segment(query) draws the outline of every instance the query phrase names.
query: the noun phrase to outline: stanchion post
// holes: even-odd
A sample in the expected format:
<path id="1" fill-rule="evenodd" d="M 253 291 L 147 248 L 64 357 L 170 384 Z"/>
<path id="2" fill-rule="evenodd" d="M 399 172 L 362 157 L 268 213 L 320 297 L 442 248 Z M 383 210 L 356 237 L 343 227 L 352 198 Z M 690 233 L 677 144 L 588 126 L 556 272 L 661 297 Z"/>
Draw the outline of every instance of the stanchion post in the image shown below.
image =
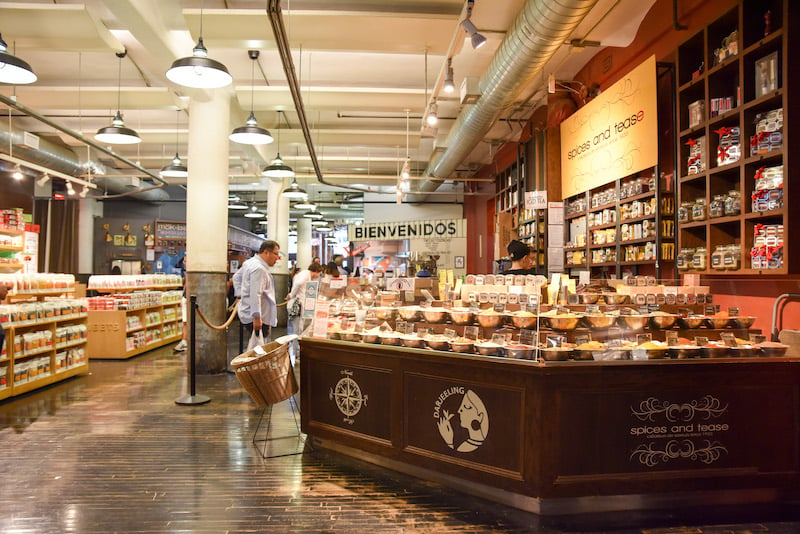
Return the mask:
<path id="1" fill-rule="evenodd" d="M 190 295 L 189 332 L 189 345 L 188 349 L 190 364 L 190 394 L 177 398 L 174 403 L 181 405 L 196 405 L 208 403 L 211 399 L 207 396 L 203 395 L 196 395 L 196 361 L 195 357 L 196 325 L 197 295 Z"/>

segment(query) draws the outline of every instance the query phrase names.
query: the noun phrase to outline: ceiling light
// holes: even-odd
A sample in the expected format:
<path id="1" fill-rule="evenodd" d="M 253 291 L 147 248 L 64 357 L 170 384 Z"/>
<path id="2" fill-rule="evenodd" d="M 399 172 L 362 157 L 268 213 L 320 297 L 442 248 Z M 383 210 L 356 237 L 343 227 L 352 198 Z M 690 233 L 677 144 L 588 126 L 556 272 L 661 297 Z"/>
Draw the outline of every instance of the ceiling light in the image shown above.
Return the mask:
<path id="1" fill-rule="evenodd" d="M 446 93 L 453 93 L 455 89 L 454 80 L 454 73 L 452 65 L 452 58 L 448 58 L 447 63 L 447 68 L 443 88 Z"/>
<path id="2" fill-rule="evenodd" d="M 50 179 L 50 176 L 46 173 L 42 175 L 42 177 L 38 179 L 36 183 L 39 187 L 43 187 Z"/>
<path id="3" fill-rule="evenodd" d="M 89 191 L 89 187 L 83 184 L 81 192 L 79 193 L 79 197 L 83 199 L 85 199 L 87 196 Z"/>
<path id="4" fill-rule="evenodd" d="M 328 222 L 322 219 L 315 219 L 311 221 L 311 225 L 314 226 L 323 226 L 328 224 Z"/>
<path id="5" fill-rule="evenodd" d="M 282 196 L 289 199 L 307 199 L 308 196 L 305 190 L 304 190 L 298 185 L 294 179 L 293 179 L 291 184 L 281 192 Z"/>
<path id="6" fill-rule="evenodd" d="M 258 221 L 258 224 L 263 225 L 268 225 L 269 221 L 266 219 L 262 219 L 264 220 Z"/>
<path id="7" fill-rule="evenodd" d="M 230 202 L 238 202 L 240 199 L 240 197 L 236 195 L 229 195 L 228 200 Z"/>
<path id="8" fill-rule="evenodd" d="M 438 107 L 436 101 L 432 102 L 427 116 L 426 117 L 426 121 L 429 126 L 435 126 L 438 121 L 437 109 Z"/>
<path id="9" fill-rule="evenodd" d="M 295 176 L 293 169 L 284 163 L 278 151 L 275 159 L 266 167 L 262 170 L 262 175 L 272 178 L 286 178 Z"/>
<path id="10" fill-rule="evenodd" d="M 0 82 L 10 84 L 29 84 L 37 81 L 37 77 L 28 63 L 21 59 L 7 52 L 7 45 L 0 34 Z"/>
<path id="11" fill-rule="evenodd" d="M 410 157 L 405 160 L 405 161 L 400 174 L 400 178 L 403 180 L 408 180 L 410 177 L 411 162 Z"/>
<path id="12" fill-rule="evenodd" d="M 478 49 L 486 43 L 486 38 L 481 34 L 480 34 L 475 26 L 471 21 L 471 16 L 474 5 L 474 0 L 468 0 L 466 18 L 460 23 L 464 29 L 470 36 L 473 49 Z"/>
<path id="13" fill-rule="evenodd" d="M 229 201 L 228 205 L 228 209 L 235 210 L 247 210 L 248 206 L 242 203 L 238 202 L 238 198 L 236 201 Z"/>
<path id="14" fill-rule="evenodd" d="M 66 187 L 67 193 L 68 195 L 73 196 L 75 195 L 75 191 L 71 182 L 69 181 L 66 182 Z"/>
<path id="15" fill-rule="evenodd" d="M 317 205 L 314 203 L 307 200 L 299 202 L 298 202 L 293 205 L 294 208 L 304 210 L 316 210 Z"/>
<path id="16" fill-rule="evenodd" d="M 314 219 L 322 219 L 324 216 L 319 212 L 315 210 L 313 210 L 303 214 L 303 218 Z"/>
<path id="17" fill-rule="evenodd" d="M 118 60 L 118 102 L 116 114 L 112 120 L 111 126 L 104 127 L 98 130 L 94 137 L 98 141 L 108 144 L 133 144 L 140 143 L 141 139 L 135 131 L 125 126 L 120 109 L 121 87 L 121 71 L 122 59 L 126 57 L 127 51 L 116 53 Z"/>
<path id="18" fill-rule="evenodd" d="M 167 78 L 174 83 L 185 87 L 210 89 L 224 87 L 232 84 L 232 78 L 224 64 L 207 57 L 208 52 L 203 43 L 203 9 L 201 3 L 200 20 L 200 35 L 192 56 L 181 58 L 173 62 L 170 68 L 166 73 Z"/>
<path id="19" fill-rule="evenodd" d="M 161 169 L 160 174 L 162 177 L 171 178 L 184 178 L 188 177 L 188 168 L 182 164 L 181 160 L 178 153 L 179 139 L 179 126 L 180 108 L 176 109 L 175 148 L 176 152 L 171 164 L 166 166 Z"/>
<path id="20" fill-rule="evenodd" d="M 24 177 L 24 175 L 21 168 L 19 164 L 16 164 L 12 173 L 12 177 L 17 180 L 22 180 Z"/>
<path id="21" fill-rule="evenodd" d="M 269 131 L 258 126 L 254 113 L 254 67 L 259 55 L 259 50 L 248 50 L 248 57 L 252 60 L 251 67 L 251 110 L 244 126 L 235 128 L 229 136 L 230 140 L 237 143 L 251 145 L 262 145 L 272 143 L 274 140 Z"/>
<path id="22" fill-rule="evenodd" d="M 325 226 L 321 226 L 318 228 L 316 228 L 316 231 L 323 233 L 328 233 L 333 231 L 333 228 L 325 223 L 326 224 Z"/>
<path id="23" fill-rule="evenodd" d="M 257 211 L 250 211 L 246 213 L 245 212 L 244 217 L 249 218 L 264 218 L 265 214 L 261 212 Z"/>

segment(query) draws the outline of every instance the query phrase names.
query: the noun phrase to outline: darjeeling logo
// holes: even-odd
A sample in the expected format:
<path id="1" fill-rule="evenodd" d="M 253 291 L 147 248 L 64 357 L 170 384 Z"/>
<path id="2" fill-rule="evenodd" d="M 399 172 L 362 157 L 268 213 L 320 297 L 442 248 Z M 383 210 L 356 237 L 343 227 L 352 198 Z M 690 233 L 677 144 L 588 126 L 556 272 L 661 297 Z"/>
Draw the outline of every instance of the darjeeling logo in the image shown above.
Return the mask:
<path id="1" fill-rule="evenodd" d="M 444 389 L 435 402 L 433 416 L 436 422 L 440 435 L 449 448 L 461 452 L 472 452 L 482 445 L 488 436 L 489 424 L 489 417 L 482 399 L 472 390 L 459 385 Z M 454 427 L 450 422 L 458 413 L 458 426 Z"/>

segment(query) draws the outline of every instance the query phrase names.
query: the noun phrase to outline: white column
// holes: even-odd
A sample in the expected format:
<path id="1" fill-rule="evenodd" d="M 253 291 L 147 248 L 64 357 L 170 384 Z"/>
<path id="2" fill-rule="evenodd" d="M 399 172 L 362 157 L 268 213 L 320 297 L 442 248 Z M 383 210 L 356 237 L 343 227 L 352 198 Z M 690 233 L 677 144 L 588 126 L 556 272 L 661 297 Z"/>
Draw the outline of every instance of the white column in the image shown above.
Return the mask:
<path id="1" fill-rule="evenodd" d="M 305 218 L 299 215 L 297 222 L 297 264 L 299 268 L 304 269 L 309 266 L 314 255 L 314 251 L 312 249 L 312 232 L 311 219 Z"/>
<path id="2" fill-rule="evenodd" d="M 276 263 L 272 270 L 273 273 L 288 273 L 288 238 L 289 216 L 289 200 L 281 195 L 281 191 L 288 185 L 284 180 L 270 178 L 268 188 L 268 197 L 267 214 L 268 218 L 267 231 L 267 239 L 273 240 L 278 242 L 284 254 L 282 258 Z"/>
<path id="3" fill-rule="evenodd" d="M 230 106 L 230 98 L 224 90 L 214 90 L 207 93 L 208 97 L 191 98 L 190 106 L 187 193 L 187 249 L 189 270 L 205 272 L 226 272 L 227 254 L 227 236 L 228 212 L 227 207 L 229 142 L 228 137 Z"/>

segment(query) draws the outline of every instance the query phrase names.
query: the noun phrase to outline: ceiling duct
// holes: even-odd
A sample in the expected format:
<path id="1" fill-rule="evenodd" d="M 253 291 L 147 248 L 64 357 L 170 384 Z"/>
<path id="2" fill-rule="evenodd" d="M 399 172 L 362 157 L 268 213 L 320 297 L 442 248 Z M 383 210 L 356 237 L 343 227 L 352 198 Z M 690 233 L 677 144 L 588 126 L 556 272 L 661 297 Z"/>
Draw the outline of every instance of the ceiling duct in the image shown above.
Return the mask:
<path id="1" fill-rule="evenodd" d="M 486 134 L 499 117 L 502 111 L 511 105 L 525 88 L 531 84 L 547 62 L 564 42 L 568 41 L 571 33 L 596 4 L 597 0 L 527 0 L 479 83 L 480 96 L 474 105 L 466 107 L 457 120 L 444 143 L 446 147 L 443 152 L 434 154 L 424 174 L 437 178 L 449 178 Z M 435 191 L 442 182 L 438 180 L 428 180 L 420 183 L 415 194 L 410 193 L 406 199 L 417 202 L 424 199 L 424 193 Z"/>

